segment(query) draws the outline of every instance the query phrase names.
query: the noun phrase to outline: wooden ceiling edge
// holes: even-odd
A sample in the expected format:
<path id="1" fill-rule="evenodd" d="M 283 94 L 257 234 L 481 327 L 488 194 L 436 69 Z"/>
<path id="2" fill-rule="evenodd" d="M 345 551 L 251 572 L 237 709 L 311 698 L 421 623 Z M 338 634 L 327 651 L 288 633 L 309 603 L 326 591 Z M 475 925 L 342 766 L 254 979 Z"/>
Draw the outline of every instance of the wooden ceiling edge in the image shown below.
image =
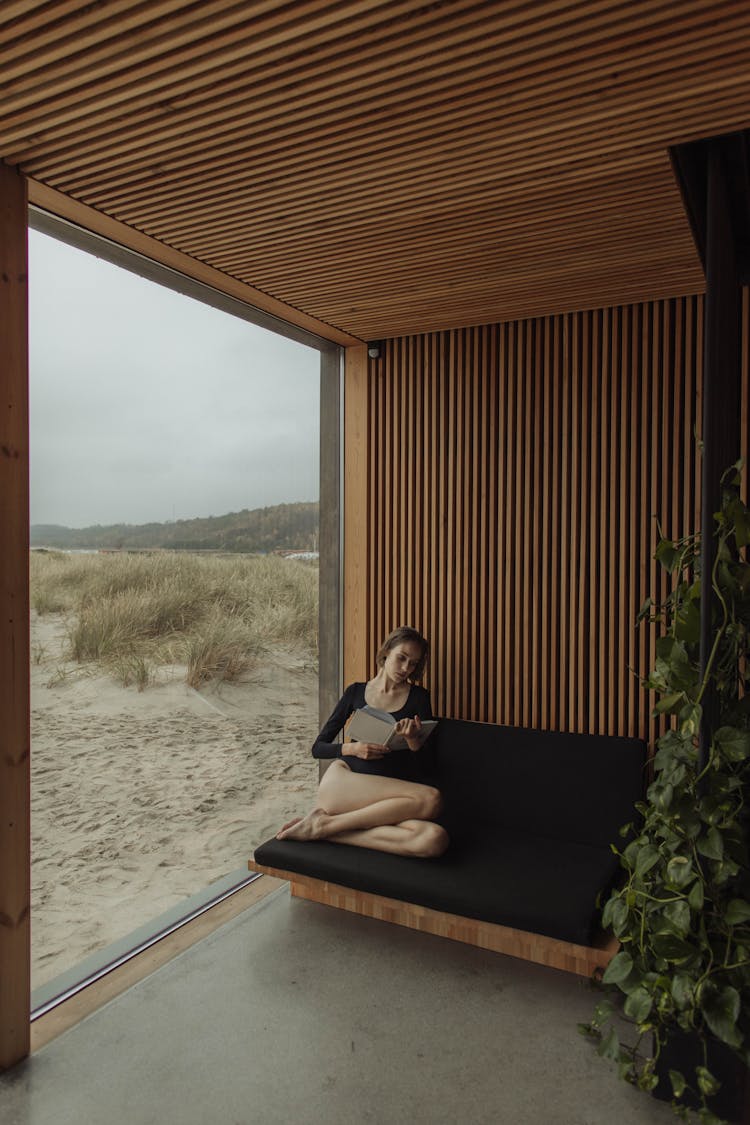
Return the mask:
<path id="1" fill-rule="evenodd" d="M 79 226 L 252 307 L 344 347 L 360 345 L 362 340 L 266 293 L 234 278 L 135 229 L 32 178 L 28 178 L 28 196 L 30 204 Z"/>
<path id="2" fill-rule="evenodd" d="M 674 286 L 659 287 L 644 295 L 642 291 L 629 297 L 625 294 L 598 301 L 591 295 L 579 304 L 560 302 L 533 307 L 525 303 L 522 307 L 505 307 L 493 320 L 489 312 L 478 320 L 458 320 L 436 325 L 423 319 L 422 326 L 396 325 L 391 321 L 387 328 L 380 327 L 375 323 L 371 325 L 370 330 L 364 329 L 364 339 L 383 341 L 403 341 L 417 338 L 526 324 L 533 321 L 542 321 L 581 316 L 590 316 L 645 306 L 658 305 L 666 302 L 705 298 L 705 283 L 696 285 L 688 282 Z"/>

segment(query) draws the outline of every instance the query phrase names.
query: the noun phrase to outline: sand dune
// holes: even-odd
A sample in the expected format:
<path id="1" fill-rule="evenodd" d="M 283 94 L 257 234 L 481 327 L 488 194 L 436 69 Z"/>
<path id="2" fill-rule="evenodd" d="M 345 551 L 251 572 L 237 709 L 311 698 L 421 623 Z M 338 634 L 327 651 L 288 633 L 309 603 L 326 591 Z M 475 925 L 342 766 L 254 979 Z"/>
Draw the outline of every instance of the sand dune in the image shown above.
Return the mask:
<path id="1" fill-rule="evenodd" d="M 140 692 L 63 660 L 64 622 L 59 616 L 32 620 L 32 930 L 33 986 L 38 986 L 232 870 L 244 866 L 252 848 L 293 815 L 309 807 L 317 785 L 317 765 L 308 751 L 317 731 L 317 676 L 309 661 L 292 653 L 277 651 L 242 684 L 212 686 L 198 693 L 185 684 L 183 667 L 165 668 L 159 683 Z"/>

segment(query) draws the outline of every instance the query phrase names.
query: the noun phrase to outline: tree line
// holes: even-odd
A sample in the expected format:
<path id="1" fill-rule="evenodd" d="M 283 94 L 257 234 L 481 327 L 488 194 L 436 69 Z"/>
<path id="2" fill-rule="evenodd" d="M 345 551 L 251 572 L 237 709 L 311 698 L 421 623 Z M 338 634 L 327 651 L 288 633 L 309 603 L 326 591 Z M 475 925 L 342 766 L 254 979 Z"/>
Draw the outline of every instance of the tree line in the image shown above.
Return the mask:
<path id="1" fill-rule="evenodd" d="M 242 553 L 268 553 L 280 550 L 316 551 L 318 546 L 319 502 L 283 504 L 222 515 L 161 523 L 97 525 L 76 529 L 59 525 L 37 524 L 31 526 L 30 546 L 64 549 L 102 549 L 117 550 L 162 549 L 194 551 L 213 550 Z"/>

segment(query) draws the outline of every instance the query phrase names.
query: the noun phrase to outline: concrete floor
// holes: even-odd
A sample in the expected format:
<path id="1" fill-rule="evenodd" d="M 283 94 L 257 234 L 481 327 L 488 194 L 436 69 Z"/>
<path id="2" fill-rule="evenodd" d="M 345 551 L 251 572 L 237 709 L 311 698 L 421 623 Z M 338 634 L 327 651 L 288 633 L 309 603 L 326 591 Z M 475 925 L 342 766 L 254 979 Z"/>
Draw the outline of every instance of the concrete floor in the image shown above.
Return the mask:
<path id="1" fill-rule="evenodd" d="M 576 1032 L 576 1023 L 591 1015 L 592 995 L 586 982 L 558 972 L 292 898 L 284 888 L 241 915 L 63 1035 L 0 1079 L 0 1122 L 4 1125 L 284 1125 L 294 1121 L 309 1125 L 401 1125 L 499 1125 L 673 1125 L 671 1108 L 627 1087 Z"/>

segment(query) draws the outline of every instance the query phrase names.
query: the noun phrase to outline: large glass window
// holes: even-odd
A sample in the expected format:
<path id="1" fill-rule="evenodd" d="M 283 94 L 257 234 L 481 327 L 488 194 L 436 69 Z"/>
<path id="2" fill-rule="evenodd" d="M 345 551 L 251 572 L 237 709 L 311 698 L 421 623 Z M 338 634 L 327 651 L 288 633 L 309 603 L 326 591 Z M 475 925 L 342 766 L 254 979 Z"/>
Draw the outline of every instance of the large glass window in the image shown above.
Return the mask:
<path id="1" fill-rule="evenodd" d="M 309 750 L 318 722 L 318 613 L 320 352 L 37 230 L 30 230 L 32 726 L 32 909 L 33 985 L 37 987 L 245 863 L 254 846 L 310 802 L 317 778 Z"/>

